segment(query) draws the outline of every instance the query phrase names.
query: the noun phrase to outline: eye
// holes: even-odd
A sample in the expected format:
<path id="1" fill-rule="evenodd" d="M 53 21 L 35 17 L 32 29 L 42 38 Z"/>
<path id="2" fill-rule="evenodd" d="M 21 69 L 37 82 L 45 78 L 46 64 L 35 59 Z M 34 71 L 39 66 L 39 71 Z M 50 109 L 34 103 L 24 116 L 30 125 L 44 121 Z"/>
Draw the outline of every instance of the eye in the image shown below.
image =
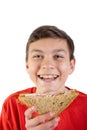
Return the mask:
<path id="1" fill-rule="evenodd" d="M 42 55 L 36 55 L 32 57 L 35 59 L 41 59 L 42 57 Z"/>
<path id="2" fill-rule="evenodd" d="M 55 55 L 54 58 L 56 59 L 60 59 L 65 58 L 63 56 L 59 55 Z"/>

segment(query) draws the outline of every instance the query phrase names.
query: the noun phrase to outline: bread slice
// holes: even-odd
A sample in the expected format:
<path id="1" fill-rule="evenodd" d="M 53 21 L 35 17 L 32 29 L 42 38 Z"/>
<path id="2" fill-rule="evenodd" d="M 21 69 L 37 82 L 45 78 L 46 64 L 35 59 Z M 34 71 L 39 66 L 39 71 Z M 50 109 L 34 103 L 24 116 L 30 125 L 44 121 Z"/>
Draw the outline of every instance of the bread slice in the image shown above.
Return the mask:
<path id="1" fill-rule="evenodd" d="M 24 104 L 28 106 L 28 107 L 35 106 L 36 106 L 38 114 L 44 114 L 51 111 L 55 111 L 55 117 L 58 115 L 69 106 L 78 95 L 78 92 L 75 90 L 70 90 L 66 93 L 61 93 L 57 95 L 55 95 L 47 94 L 49 95 L 45 94 L 20 94 L 18 98 L 19 101 Z"/>

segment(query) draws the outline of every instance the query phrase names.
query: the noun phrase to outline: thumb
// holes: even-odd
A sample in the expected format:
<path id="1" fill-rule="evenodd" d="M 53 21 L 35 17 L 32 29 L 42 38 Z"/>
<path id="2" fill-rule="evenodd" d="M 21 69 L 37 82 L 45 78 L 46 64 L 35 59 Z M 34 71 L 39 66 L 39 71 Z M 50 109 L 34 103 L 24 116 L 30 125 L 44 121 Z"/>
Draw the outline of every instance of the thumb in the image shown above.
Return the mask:
<path id="1" fill-rule="evenodd" d="M 27 120 L 32 118 L 33 116 L 33 112 L 37 111 L 36 110 L 36 107 L 34 106 L 32 107 L 27 109 L 24 114 L 25 114 L 25 119 L 27 119 Z"/>

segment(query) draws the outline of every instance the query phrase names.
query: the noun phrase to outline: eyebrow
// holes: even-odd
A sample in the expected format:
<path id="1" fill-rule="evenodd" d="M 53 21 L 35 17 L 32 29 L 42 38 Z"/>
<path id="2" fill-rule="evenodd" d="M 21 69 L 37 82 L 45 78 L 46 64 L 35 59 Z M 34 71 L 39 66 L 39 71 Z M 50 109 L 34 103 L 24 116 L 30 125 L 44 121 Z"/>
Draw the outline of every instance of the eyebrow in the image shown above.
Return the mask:
<path id="1" fill-rule="evenodd" d="M 43 53 L 43 51 L 38 49 L 34 49 L 29 52 L 39 52 Z"/>
<path id="2" fill-rule="evenodd" d="M 66 50 L 65 50 L 61 48 L 62 49 L 57 49 L 53 50 L 53 53 L 58 52 L 62 52 L 66 53 Z"/>
<path id="3" fill-rule="evenodd" d="M 54 49 L 52 52 L 52 53 L 61 52 L 67 53 L 66 50 L 65 50 L 61 48 L 62 49 Z M 30 51 L 32 52 L 30 53 L 35 52 L 45 53 L 41 50 L 37 49 L 34 49 Z"/>

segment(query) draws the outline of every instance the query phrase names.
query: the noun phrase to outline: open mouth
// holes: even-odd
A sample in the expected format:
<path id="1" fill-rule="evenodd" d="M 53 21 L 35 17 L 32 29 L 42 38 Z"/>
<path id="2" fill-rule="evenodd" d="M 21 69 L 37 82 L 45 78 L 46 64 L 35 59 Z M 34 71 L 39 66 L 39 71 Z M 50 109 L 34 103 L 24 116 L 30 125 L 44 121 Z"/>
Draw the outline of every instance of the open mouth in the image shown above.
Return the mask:
<path id="1" fill-rule="evenodd" d="M 47 75 L 42 74 L 37 76 L 42 80 L 47 81 L 51 81 L 56 79 L 60 76 L 59 75 L 55 74 L 45 74 Z"/>

